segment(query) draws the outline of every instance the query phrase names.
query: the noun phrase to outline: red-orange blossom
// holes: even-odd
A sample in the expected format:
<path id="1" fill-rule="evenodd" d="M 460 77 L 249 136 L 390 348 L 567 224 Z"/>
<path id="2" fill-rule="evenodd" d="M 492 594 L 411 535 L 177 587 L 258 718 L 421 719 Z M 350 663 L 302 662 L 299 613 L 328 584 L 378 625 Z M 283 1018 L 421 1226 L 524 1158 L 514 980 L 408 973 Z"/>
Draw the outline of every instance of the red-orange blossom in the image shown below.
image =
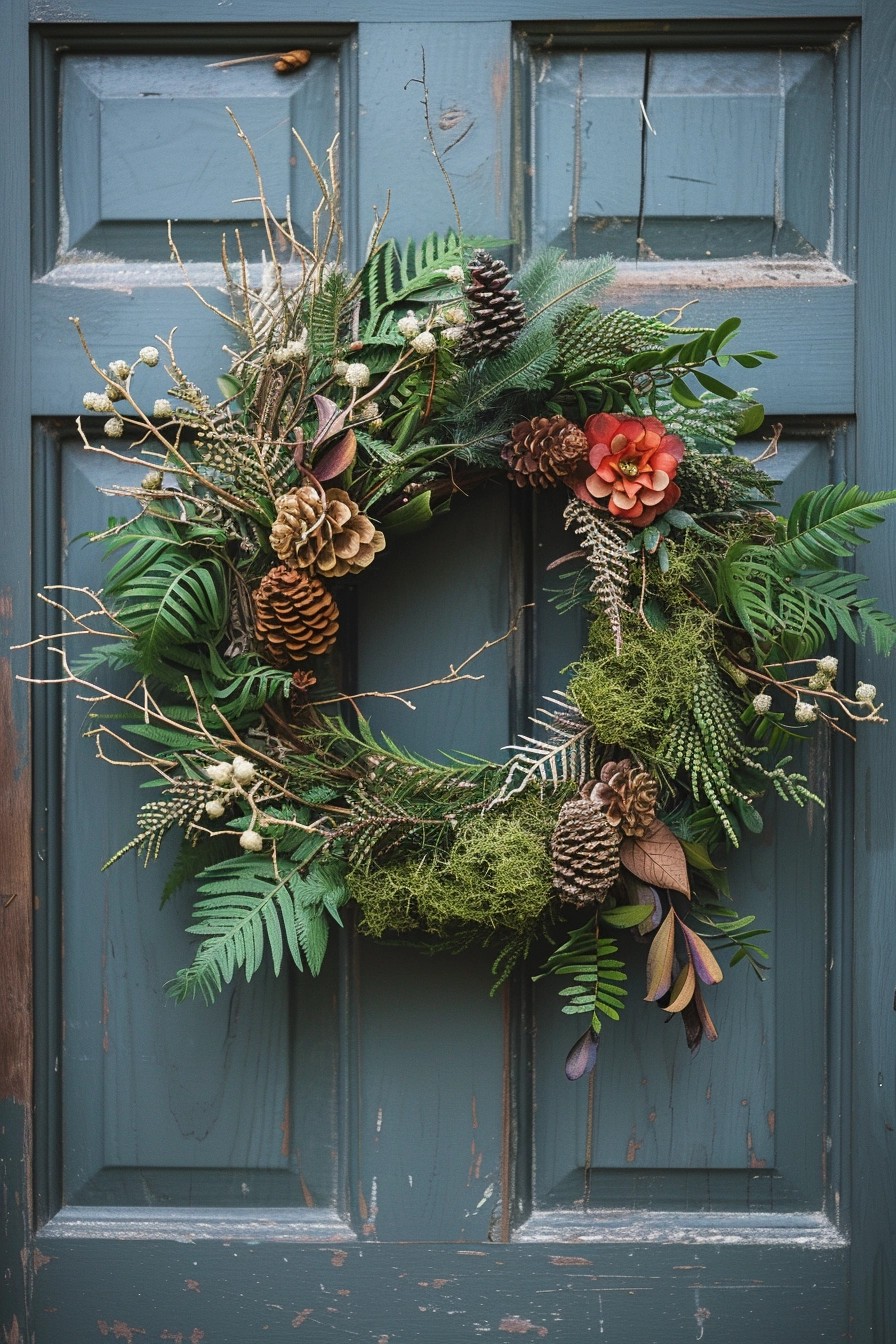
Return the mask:
<path id="1" fill-rule="evenodd" d="M 581 500 L 595 506 L 605 505 L 611 514 L 636 527 L 646 527 L 660 514 L 673 507 L 680 497 L 680 489 L 673 481 L 686 447 L 679 437 L 667 433 L 662 423 L 654 417 L 620 417 L 606 412 L 590 416 L 583 427 L 589 445 L 588 462 L 592 471 L 568 483 Z"/>

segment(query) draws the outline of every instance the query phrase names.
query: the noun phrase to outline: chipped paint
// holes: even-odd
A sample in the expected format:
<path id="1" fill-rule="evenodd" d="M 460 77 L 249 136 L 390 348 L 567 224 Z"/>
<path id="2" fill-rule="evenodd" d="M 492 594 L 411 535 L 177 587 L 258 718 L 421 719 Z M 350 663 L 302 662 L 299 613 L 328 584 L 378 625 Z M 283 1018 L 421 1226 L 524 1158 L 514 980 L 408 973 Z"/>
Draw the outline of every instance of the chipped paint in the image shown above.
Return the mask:
<path id="1" fill-rule="evenodd" d="M 196 1280 L 188 1277 L 185 1281 L 185 1291 L 191 1291 L 197 1293 L 201 1293 L 201 1288 L 199 1282 Z"/>
<path id="2" fill-rule="evenodd" d="M 347 1251 L 340 1249 L 332 1253 L 330 1262 L 333 1267 L 340 1268 L 345 1264 L 347 1257 Z"/>
<path id="3" fill-rule="evenodd" d="M 309 1318 L 313 1313 L 313 1308 L 305 1308 L 294 1316 L 291 1322 L 292 1328 L 296 1329 L 301 1327 Z"/>
<path id="4" fill-rule="evenodd" d="M 555 1255 L 548 1257 L 550 1264 L 559 1267 L 585 1267 L 591 1265 L 592 1262 L 587 1258 L 578 1256 Z"/>

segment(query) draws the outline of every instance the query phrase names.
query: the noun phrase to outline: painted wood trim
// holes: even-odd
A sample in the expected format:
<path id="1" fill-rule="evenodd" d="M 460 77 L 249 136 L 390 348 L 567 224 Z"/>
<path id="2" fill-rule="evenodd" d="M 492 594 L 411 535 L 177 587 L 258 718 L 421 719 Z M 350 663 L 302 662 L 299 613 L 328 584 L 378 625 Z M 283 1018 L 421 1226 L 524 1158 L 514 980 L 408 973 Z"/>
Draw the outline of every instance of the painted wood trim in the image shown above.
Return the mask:
<path id="1" fill-rule="evenodd" d="M 420 21 L 422 15 L 428 23 L 445 24 L 506 21 L 543 23 L 547 12 L 551 23 L 631 21 L 632 5 L 626 0 L 568 0 L 493 0 L 486 9 L 476 0 L 455 0 L 454 4 L 442 6 L 420 0 L 379 0 L 373 22 L 396 23 Z M 764 0 L 707 0 L 701 7 L 699 23 L 715 20 L 765 20 L 773 24 L 785 16 L 788 21 L 819 18 L 859 17 L 873 0 L 854 0 L 845 6 L 836 0 L 780 0 L 776 6 Z M 32 23 L 84 24 L 95 23 L 134 24 L 145 23 L 147 10 L 143 0 L 86 0 L 74 7 L 65 0 L 31 0 Z M 167 24 L 212 23 L 219 26 L 225 18 L 218 0 L 156 0 L 152 7 L 153 22 Z M 694 19 L 694 0 L 641 0 L 638 9 L 638 23 Z M 327 17 L 334 22 L 372 21 L 370 0 L 330 0 Z M 283 23 L 283 0 L 257 0 L 253 7 L 253 20 L 260 23 Z M 313 22 L 320 12 L 314 0 L 299 0 L 291 8 L 292 23 Z"/>
<path id="2" fill-rule="evenodd" d="M 852 1064 L 852 1145 L 845 1157 L 850 1198 L 847 1216 L 852 1238 L 852 1276 L 857 1342 L 892 1339 L 896 1317 L 896 978 L 894 896 L 893 745 L 861 737 L 855 750 L 855 867 L 847 897 L 854 893 Z M 896 324 L 896 268 L 893 261 L 892 221 L 896 205 L 896 95 L 892 75 L 896 59 L 896 11 L 891 0 L 870 0 L 861 36 L 861 137 L 859 151 L 857 414 L 858 447 L 857 478 L 869 489 L 892 488 L 896 474 L 894 444 L 896 393 L 893 371 Z M 885 609 L 896 607 L 896 571 L 891 518 L 889 534 L 861 557 L 861 568 Z M 892 706 L 896 697 L 896 667 L 861 655 L 856 659 L 859 677 L 875 681 L 883 698 Z"/>

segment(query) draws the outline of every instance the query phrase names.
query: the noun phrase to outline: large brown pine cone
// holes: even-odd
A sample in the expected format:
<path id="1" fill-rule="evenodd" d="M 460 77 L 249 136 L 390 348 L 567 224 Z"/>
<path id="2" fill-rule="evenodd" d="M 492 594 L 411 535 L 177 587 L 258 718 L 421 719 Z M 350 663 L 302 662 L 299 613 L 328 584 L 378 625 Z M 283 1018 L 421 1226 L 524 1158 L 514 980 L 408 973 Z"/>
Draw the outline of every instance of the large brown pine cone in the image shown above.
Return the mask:
<path id="1" fill-rule="evenodd" d="M 284 564 L 329 578 L 360 573 L 386 545 L 384 536 L 343 489 L 335 488 L 326 490 L 324 500 L 314 486 L 306 485 L 291 490 L 277 499 L 277 517 L 271 531 L 271 545 Z"/>
<path id="2" fill-rule="evenodd" d="M 579 907 L 602 901 L 618 876 L 620 835 L 618 830 L 610 825 L 602 811 L 586 798 L 580 797 L 567 801 L 561 808 L 551 841 L 555 890 L 561 900 Z"/>
<path id="3" fill-rule="evenodd" d="M 253 594 L 256 639 L 263 655 L 275 666 L 286 669 L 295 666 L 309 657 L 325 653 L 335 642 L 339 628 L 338 609 L 332 596 L 319 579 L 281 564 L 269 571 Z"/>
<path id="4" fill-rule="evenodd" d="M 537 417 L 516 423 L 510 431 L 510 441 L 502 450 L 501 456 L 509 468 L 508 475 L 520 487 L 544 488 L 556 485 L 572 472 L 588 455 L 588 442 L 581 428 L 561 415 Z"/>
<path id="5" fill-rule="evenodd" d="M 644 836 L 655 818 L 658 784 L 648 771 L 628 758 L 609 762 L 602 767 L 600 779 L 589 791 L 589 799 L 601 808 L 609 824 L 618 828 L 626 836 L 639 838 Z"/>
<path id="6" fill-rule="evenodd" d="M 457 348 L 460 358 L 471 361 L 497 354 L 513 343 L 525 323 L 525 312 L 516 290 L 507 289 L 511 276 L 505 264 L 481 248 L 473 253 L 465 295 L 468 307 L 468 320 Z"/>

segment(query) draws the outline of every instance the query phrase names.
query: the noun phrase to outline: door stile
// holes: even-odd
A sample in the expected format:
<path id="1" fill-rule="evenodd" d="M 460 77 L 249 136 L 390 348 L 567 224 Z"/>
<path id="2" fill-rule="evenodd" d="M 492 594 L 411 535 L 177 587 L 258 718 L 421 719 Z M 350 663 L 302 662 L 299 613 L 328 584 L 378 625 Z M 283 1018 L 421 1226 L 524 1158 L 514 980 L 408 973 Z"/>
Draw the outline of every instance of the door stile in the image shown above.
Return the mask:
<path id="1" fill-rule="evenodd" d="M 15 678 L 25 665 L 23 654 L 9 654 L 9 645 L 28 640 L 31 614 L 31 573 L 27 532 L 31 495 L 29 438 L 30 434 L 29 300 L 29 128 L 27 7 L 23 0 L 14 0 L 0 8 L 0 46 L 10 63 L 0 91 L 4 136 L 0 214 L 0 290 L 4 297 L 4 321 L 0 329 L 0 378 L 3 394 L 4 487 L 0 495 L 0 546 L 2 550 L 0 602 L 0 906 L 0 1168 L 3 1205 L 0 1236 L 5 1242 L 3 1260 L 11 1277 L 3 1279 L 7 1297 L 0 1311 L 4 1337 L 30 1336 L 31 1232 L 31 1114 L 33 1071 L 31 998 L 32 994 L 31 791 L 28 739 L 30 697 L 26 685 Z"/>

